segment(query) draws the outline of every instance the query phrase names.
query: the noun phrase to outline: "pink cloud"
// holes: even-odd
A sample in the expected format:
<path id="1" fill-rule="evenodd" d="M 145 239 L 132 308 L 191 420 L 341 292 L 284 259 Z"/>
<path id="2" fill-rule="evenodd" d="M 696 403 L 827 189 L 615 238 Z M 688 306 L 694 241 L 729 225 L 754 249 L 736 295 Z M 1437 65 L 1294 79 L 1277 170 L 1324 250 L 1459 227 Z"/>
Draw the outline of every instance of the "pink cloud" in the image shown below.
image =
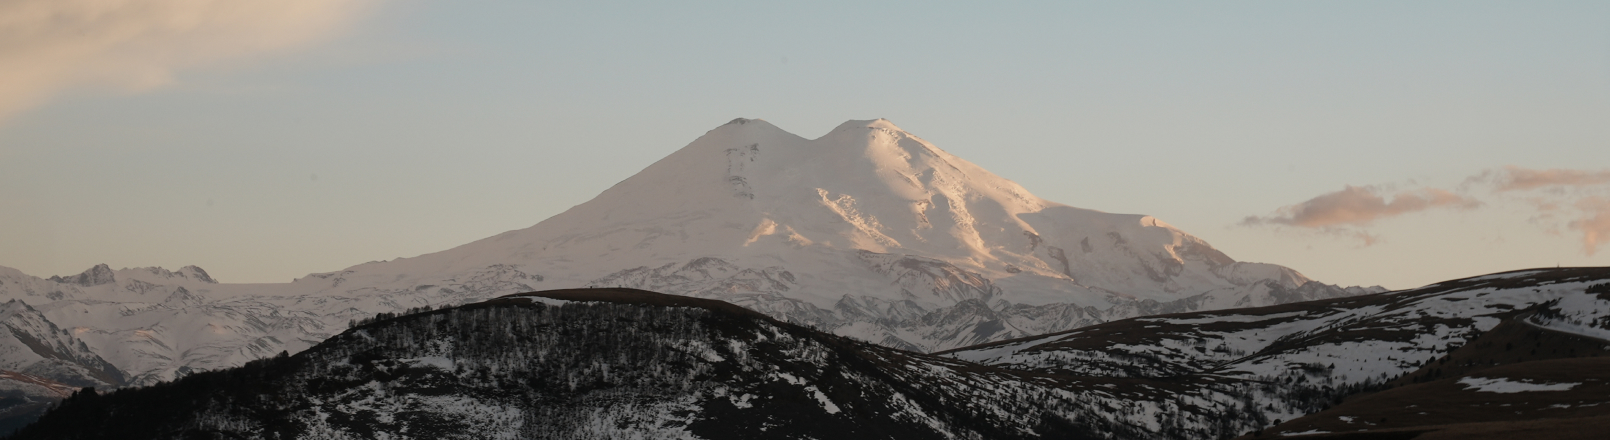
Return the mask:
<path id="1" fill-rule="evenodd" d="M 1359 187 L 1348 185 L 1342 190 L 1321 195 L 1300 203 L 1280 208 L 1273 216 L 1250 216 L 1241 221 L 1242 225 L 1278 224 L 1310 228 L 1331 228 L 1341 226 L 1366 226 L 1378 219 L 1387 218 L 1434 208 L 1450 208 L 1471 209 L 1481 205 L 1480 201 L 1444 190 L 1432 188 L 1399 192 L 1387 199 L 1379 188 L 1370 186 Z M 1367 243 L 1373 243 L 1376 239 L 1371 235 Z"/>

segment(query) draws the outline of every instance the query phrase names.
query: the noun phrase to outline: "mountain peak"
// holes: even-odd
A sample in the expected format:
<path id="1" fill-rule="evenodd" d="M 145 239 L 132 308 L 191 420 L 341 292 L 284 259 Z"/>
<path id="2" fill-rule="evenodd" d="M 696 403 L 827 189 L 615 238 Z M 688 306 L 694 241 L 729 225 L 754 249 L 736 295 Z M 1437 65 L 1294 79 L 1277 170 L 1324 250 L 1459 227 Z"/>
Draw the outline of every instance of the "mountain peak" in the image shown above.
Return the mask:
<path id="1" fill-rule="evenodd" d="M 739 117 L 732 120 L 710 131 L 713 132 L 728 129 L 736 128 L 746 130 L 753 130 L 774 131 L 786 133 L 787 132 L 771 123 L 762 119 L 752 119 Z"/>
<path id="2" fill-rule="evenodd" d="M 77 275 L 64 277 L 60 276 L 52 276 L 49 280 L 54 282 L 75 284 L 86 287 L 116 282 L 114 272 L 107 264 L 101 263 Z"/>
<path id="3" fill-rule="evenodd" d="M 740 129 L 751 135 L 783 135 L 783 137 L 797 137 L 801 139 L 805 138 L 781 128 L 763 119 L 753 119 L 740 117 L 732 120 L 712 130 L 712 133 L 726 129 Z M 903 133 L 910 136 L 910 133 L 902 129 L 887 119 L 879 118 L 868 120 L 848 120 L 838 125 L 822 137 L 828 137 L 834 134 L 849 131 L 863 131 L 869 129 L 879 129 Z M 755 139 L 763 142 L 766 139 Z"/>
<path id="4" fill-rule="evenodd" d="M 887 119 L 881 118 L 870 120 L 849 120 L 836 127 L 834 131 L 846 129 L 863 128 L 872 128 L 883 129 L 906 132 Z"/>

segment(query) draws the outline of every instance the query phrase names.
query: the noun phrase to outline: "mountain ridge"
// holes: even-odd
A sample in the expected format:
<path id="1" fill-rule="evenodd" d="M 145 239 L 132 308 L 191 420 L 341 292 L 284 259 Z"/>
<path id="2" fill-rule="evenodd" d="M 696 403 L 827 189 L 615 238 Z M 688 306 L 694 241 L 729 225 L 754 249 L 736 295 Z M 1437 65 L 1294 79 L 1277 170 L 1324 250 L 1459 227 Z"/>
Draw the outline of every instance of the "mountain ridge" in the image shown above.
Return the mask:
<path id="1" fill-rule="evenodd" d="M 1062 333 L 968 347 L 937 354 L 914 353 L 837 336 L 718 301 L 615 287 L 521 293 L 454 307 L 375 315 L 302 353 L 252 361 L 245 366 L 198 374 L 149 387 L 102 393 L 82 391 L 12 438 L 153 438 L 177 435 L 202 438 L 372 438 L 383 432 L 403 438 L 746 438 L 788 436 L 819 438 L 1204 438 L 1397 438 L 1429 433 L 1428 438 L 1457 438 L 1486 428 L 1505 433 L 1551 433 L 1560 439 L 1597 438 L 1596 422 L 1610 416 L 1602 382 L 1610 341 L 1576 335 L 1610 330 L 1610 268 L 1565 268 L 1511 272 L 1452 280 L 1406 291 L 1253 308 L 1132 318 Z M 1488 402 L 1492 408 L 1448 404 L 1448 395 Z M 1542 423 L 1551 420 L 1567 428 L 1553 433 Z"/>

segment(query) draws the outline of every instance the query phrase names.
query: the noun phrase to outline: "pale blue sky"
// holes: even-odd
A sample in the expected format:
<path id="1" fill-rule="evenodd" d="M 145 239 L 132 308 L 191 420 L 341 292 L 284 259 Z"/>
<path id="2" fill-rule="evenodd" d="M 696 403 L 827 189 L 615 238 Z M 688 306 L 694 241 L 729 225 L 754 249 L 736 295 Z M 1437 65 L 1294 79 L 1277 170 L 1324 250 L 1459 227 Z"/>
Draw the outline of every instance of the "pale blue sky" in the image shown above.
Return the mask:
<path id="1" fill-rule="evenodd" d="M 1104 211 L 1151 214 L 1205 239 L 1238 260 L 1285 264 L 1324 282 L 1405 288 L 1454 277 L 1535 266 L 1610 265 L 1610 248 L 1586 254 L 1584 236 L 1608 185 L 1592 184 L 1503 192 L 1463 183 L 1469 176 L 1506 166 L 1600 172 L 1610 168 L 1610 2 L 1030 2 L 940 6 L 930 2 L 759 3 L 453 2 L 391 1 L 320 17 L 331 27 L 267 50 L 244 43 L 197 55 L 182 31 L 131 48 L 111 43 L 75 63 L 145 57 L 173 74 L 171 81 L 130 86 L 114 80 L 42 80 L 38 97 L 24 104 L 0 104 L 0 263 L 39 276 L 75 273 L 103 261 L 115 267 L 200 265 L 225 282 L 280 281 L 369 261 L 431 252 L 533 224 L 588 198 L 735 117 L 761 118 L 809 139 L 848 119 L 885 118 L 1052 201 Z M 1450 190 L 1484 204 L 1476 209 L 1435 208 L 1322 230 L 1297 226 L 1237 226 L 1246 216 L 1263 216 L 1347 186 L 1373 185 L 1382 195 L 1427 188 Z M 59 62 L 28 51 L 33 39 L 0 52 L 0 61 Z M 263 24 L 305 30 L 294 20 Z M 196 40 L 232 41 L 209 33 Z M 2 62 L 0 75 L 20 75 Z"/>

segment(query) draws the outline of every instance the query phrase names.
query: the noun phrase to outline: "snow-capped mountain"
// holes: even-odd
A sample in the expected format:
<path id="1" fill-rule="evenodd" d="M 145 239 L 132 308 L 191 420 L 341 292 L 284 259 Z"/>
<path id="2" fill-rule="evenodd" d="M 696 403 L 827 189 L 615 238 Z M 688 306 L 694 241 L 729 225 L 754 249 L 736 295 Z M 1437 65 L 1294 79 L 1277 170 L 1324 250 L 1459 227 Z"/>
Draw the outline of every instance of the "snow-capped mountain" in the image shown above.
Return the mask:
<path id="1" fill-rule="evenodd" d="M 344 330 L 352 319 L 428 305 L 460 304 L 512 293 L 581 286 L 620 286 L 725 300 L 778 318 L 893 347 L 929 351 L 1064 330 L 1134 316 L 1274 304 L 1379 291 L 1324 285 L 1282 266 L 1235 261 L 1199 239 L 1150 216 L 1105 213 L 1046 201 L 883 120 L 846 122 L 818 139 L 804 139 L 760 120 L 738 119 L 715 129 L 589 201 L 528 228 L 508 232 L 437 253 L 361 265 L 280 284 L 220 284 L 194 265 L 174 272 L 154 267 L 116 270 L 102 265 L 77 275 L 40 278 L 0 268 L 0 299 L 23 301 L 124 373 L 127 384 L 151 384 L 193 371 L 224 368 L 285 351 L 298 352 Z"/>

